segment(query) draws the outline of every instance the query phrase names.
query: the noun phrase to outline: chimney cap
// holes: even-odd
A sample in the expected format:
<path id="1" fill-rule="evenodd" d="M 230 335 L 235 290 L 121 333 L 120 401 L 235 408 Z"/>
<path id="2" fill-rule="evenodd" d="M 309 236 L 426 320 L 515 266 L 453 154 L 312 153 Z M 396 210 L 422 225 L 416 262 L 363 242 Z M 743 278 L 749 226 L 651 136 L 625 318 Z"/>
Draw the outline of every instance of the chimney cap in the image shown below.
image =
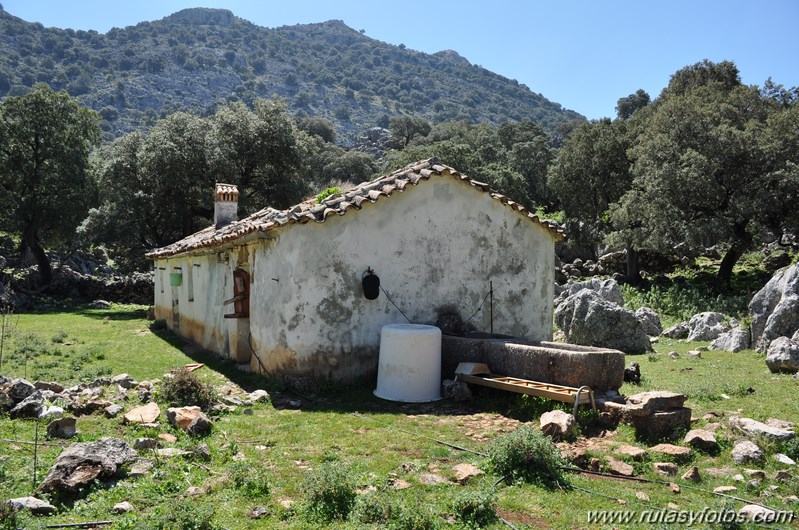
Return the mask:
<path id="1" fill-rule="evenodd" d="M 215 183 L 214 198 L 215 202 L 237 202 L 239 194 L 238 189 L 236 185 L 221 183 Z"/>

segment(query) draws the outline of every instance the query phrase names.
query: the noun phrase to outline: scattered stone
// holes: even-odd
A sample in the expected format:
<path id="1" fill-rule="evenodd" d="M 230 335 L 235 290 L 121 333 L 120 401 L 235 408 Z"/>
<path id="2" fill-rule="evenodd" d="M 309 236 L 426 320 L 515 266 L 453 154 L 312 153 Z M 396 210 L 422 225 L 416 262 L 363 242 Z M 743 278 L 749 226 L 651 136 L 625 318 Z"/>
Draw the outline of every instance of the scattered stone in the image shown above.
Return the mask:
<path id="1" fill-rule="evenodd" d="M 161 411 L 157 404 L 155 402 L 151 402 L 139 407 L 129 410 L 124 416 L 125 423 L 132 424 L 148 424 L 155 423 L 160 415 Z"/>
<path id="2" fill-rule="evenodd" d="M 714 488 L 713 492 L 716 493 L 720 493 L 725 494 L 734 492 L 738 491 L 738 488 L 734 486 L 721 486 Z"/>
<path id="3" fill-rule="evenodd" d="M 594 292 L 601 298 L 609 302 L 620 306 L 624 306 L 624 300 L 618 283 L 612 279 L 601 280 L 597 278 L 591 278 L 590 280 L 579 282 L 572 282 L 565 286 L 554 302 L 556 307 L 568 298 L 584 290 L 589 290 Z"/>
<path id="4" fill-rule="evenodd" d="M 205 444 L 198 444 L 194 449 L 194 455 L 200 459 L 207 462 L 211 460 L 211 454 L 209 446 Z"/>
<path id="5" fill-rule="evenodd" d="M 169 443 L 173 443 L 177 442 L 177 437 L 169 433 L 162 433 L 158 434 L 158 439 Z"/>
<path id="6" fill-rule="evenodd" d="M 707 452 L 712 452 L 718 449 L 718 443 L 713 433 L 704 429 L 695 429 L 688 432 L 684 438 L 683 443 L 688 444 L 697 449 Z"/>
<path id="7" fill-rule="evenodd" d="M 252 509 L 248 514 L 247 517 L 251 519 L 259 519 L 270 515 L 270 511 L 266 507 L 258 506 Z"/>
<path id="8" fill-rule="evenodd" d="M 40 390 L 35 390 L 34 392 L 19 402 L 11 409 L 9 413 L 12 418 L 36 418 L 40 416 L 44 408 L 44 399 Z"/>
<path id="9" fill-rule="evenodd" d="M 701 481 L 701 477 L 697 466 L 692 466 L 683 474 L 681 478 L 686 481 L 699 482 Z"/>
<path id="10" fill-rule="evenodd" d="M 752 315 L 751 333 L 752 343 L 759 353 L 766 353 L 769 349 L 771 342 L 780 337 L 789 337 L 799 329 L 799 273 L 799 262 L 789 267 L 779 270 L 774 275 L 760 291 L 756 293 L 749 304 L 749 310 Z"/>
<path id="11" fill-rule="evenodd" d="M 57 419 L 63 417 L 64 411 L 63 407 L 53 406 L 44 406 L 38 417 L 41 419 Z"/>
<path id="12" fill-rule="evenodd" d="M 573 434 L 575 423 L 575 419 L 572 415 L 561 410 L 556 409 L 542 414 L 540 418 L 540 428 L 543 433 L 556 439 L 561 439 L 569 437 Z"/>
<path id="13" fill-rule="evenodd" d="M 62 385 L 56 382 L 46 382 L 38 381 L 34 383 L 34 387 L 39 390 L 52 392 L 56 394 L 62 393 L 65 389 Z"/>
<path id="14" fill-rule="evenodd" d="M 684 403 L 687 398 L 684 394 L 680 394 L 664 391 L 652 391 L 635 394 L 627 398 L 627 402 L 638 407 L 642 411 L 644 415 L 655 412 L 683 407 Z"/>
<path id="15" fill-rule="evenodd" d="M 110 419 L 115 418 L 120 414 L 124 408 L 122 405 L 114 403 L 105 407 L 103 410 L 106 417 Z"/>
<path id="16" fill-rule="evenodd" d="M 680 509 L 679 505 L 676 504 L 672 502 L 668 502 L 670 503 L 667 503 L 667 507 L 669 510 L 676 511 Z"/>
<path id="17" fill-rule="evenodd" d="M 662 336 L 673 339 L 686 339 L 690 332 L 687 322 L 682 322 L 668 328 L 661 333 L 661 337 Z"/>
<path id="18" fill-rule="evenodd" d="M 634 362 L 627 368 L 625 368 L 623 378 L 624 382 L 629 382 L 633 384 L 640 384 L 641 377 L 641 373 L 639 364 Z"/>
<path id="19" fill-rule="evenodd" d="M 713 350 L 720 350 L 735 353 L 751 347 L 750 331 L 741 326 L 738 326 L 722 334 L 711 343 L 709 348 Z"/>
<path id="20" fill-rule="evenodd" d="M 762 470 L 750 469 L 746 469 L 745 472 L 750 478 L 760 480 L 765 480 L 766 476 L 765 472 Z"/>
<path id="21" fill-rule="evenodd" d="M 36 391 L 36 387 L 31 383 L 24 379 L 16 379 L 12 381 L 11 386 L 7 389 L 6 393 L 15 403 L 19 403 L 31 395 Z"/>
<path id="22" fill-rule="evenodd" d="M 171 458 L 181 456 L 188 456 L 192 454 L 190 452 L 182 449 L 170 447 L 171 448 L 164 448 L 156 449 L 156 454 L 160 457 Z"/>
<path id="23" fill-rule="evenodd" d="M 679 358 L 680 358 L 680 354 L 679 353 L 675 351 L 671 351 L 668 355 L 669 355 L 669 357 L 674 359 Z"/>
<path id="24" fill-rule="evenodd" d="M 638 447 L 626 444 L 623 444 L 615 449 L 614 452 L 621 455 L 627 456 L 631 458 L 636 461 L 643 460 L 647 455 L 647 451 Z"/>
<path id="25" fill-rule="evenodd" d="M 701 352 L 698 350 L 690 350 L 685 353 L 686 358 L 701 358 Z"/>
<path id="26" fill-rule="evenodd" d="M 678 468 L 676 464 L 669 462 L 657 462 L 653 464 L 653 468 L 658 474 L 669 476 L 674 475 L 678 472 Z"/>
<path id="27" fill-rule="evenodd" d="M 445 399 L 449 398 L 456 402 L 464 402 L 472 399 L 472 392 L 467 383 L 446 379 L 442 382 L 442 395 Z"/>
<path id="28" fill-rule="evenodd" d="M 649 336 L 658 337 L 663 331 L 659 316 L 653 309 L 646 307 L 641 307 L 635 311 L 635 316 L 641 324 L 645 333 Z"/>
<path id="29" fill-rule="evenodd" d="M 138 386 L 138 383 L 128 374 L 123 373 L 116 376 L 111 379 L 111 383 L 118 385 L 125 389 L 130 389 Z"/>
<path id="30" fill-rule="evenodd" d="M 397 490 L 401 490 L 408 489 L 412 487 L 412 484 L 407 481 L 400 479 L 394 479 L 391 484 L 390 484 L 393 489 Z"/>
<path id="31" fill-rule="evenodd" d="M 270 396 L 266 390 L 261 389 L 257 389 L 249 394 L 249 399 L 256 403 L 263 402 L 267 402 L 270 400 Z"/>
<path id="32" fill-rule="evenodd" d="M 782 500 L 793 503 L 799 503 L 799 496 L 793 495 L 790 496 L 782 497 Z"/>
<path id="33" fill-rule="evenodd" d="M 717 312 L 703 312 L 692 316 L 688 323 L 689 333 L 687 337 L 687 341 L 711 341 L 717 338 L 728 329 L 724 325 L 725 316 Z"/>
<path id="34" fill-rule="evenodd" d="M 731 417 L 729 421 L 731 427 L 735 428 L 751 436 L 761 436 L 772 440 L 785 441 L 795 437 L 795 432 L 788 430 L 770 426 L 766 424 L 749 418 Z"/>
<path id="35" fill-rule="evenodd" d="M 430 486 L 449 483 L 449 480 L 442 476 L 434 473 L 428 473 L 422 474 L 419 478 L 419 482 L 424 485 Z"/>
<path id="36" fill-rule="evenodd" d="M 663 454 L 671 456 L 677 460 L 687 459 L 690 455 L 690 448 L 678 446 L 670 444 L 662 443 L 649 448 L 651 452 Z"/>
<path id="37" fill-rule="evenodd" d="M 741 475 L 740 473 L 733 476 L 732 479 L 737 482 L 744 482 L 745 480 L 745 478 L 742 473 Z"/>
<path id="38" fill-rule="evenodd" d="M 8 501 L 9 505 L 16 511 L 24 510 L 28 510 L 35 515 L 48 515 L 56 510 L 55 506 L 52 505 L 47 502 L 35 497 L 29 496 L 30 497 L 13 498 Z"/>
<path id="39" fill-rule="evenodd" d="M 151 402 L 153 397 L 153 392 L 152 388 L 142 387 L 141 383 L 137 389 L 138 400 L 142 403 L 147 404 Z"/>
<path id="40" fill-rule="evenodd" d="M 609 456 L 607 456 L 606 461 L 609 468 L 611 474 L 615 475 L 626 476 L 634 476 L 634 470 L 632 466 L 624 462 Z"/>
<path id="41" fill-rule="evenodd" d="M 793 466 L 797 463 L 792 459 L 786 455 L 781 453 L 778 453 L 774 455 L 774 460 L 782 464 L 787 465 Z"/>
<path id="42" fill-rule="evenodd" d="M 774 474 L 772 478 L 777 481 L 787 481 L 792 479 L 793 477 L 791 473 L 786 470 L 779 470 L 774 473 Z"/>
<path id="43" fill-rule="evenodd" d="M 224 404 L 235 406 L 241 406 L 243 405 L 243 401 L 237 397 L 233 396 L 223 396 L 221 399 Z"/>
<path id="44" fill-rule="evenodd" d="M 245 408 L 244 410 L 243 408 L 242 414 L 252 416 L 254 413 L 253 409 L 249 408 Z"/>
<path id="45" fill-rule="evenodd" d="M 759 505 L 747 505 L 739 510 L 738 514 L 746 520 L 758 523 L 769 523 L 774 521 L 776 517 L 776 512 Z"/>
<path id="46" fill-rule="evenodd" d="M 243 452 L 238 452 L 230 458 L 234 461 L 242 461 L 246 460 L 246 456 Z M 310 464 L 308 462 L 304 461 L 299 461 L 298 466 L 299 467 L 305 469 L 310 468 Z"/>
<path id="47" fill-rule="evenodd" d="M 722 428 L 722 424 L 721 423 L 713 422 L 714 423 L 709 423 L 705 424 L 704 429 L 705 430 L 709 432 L 714 433 L 718 430 Z"/>
<path id="48" fill-rule="evenodd" d="M 757 445 L 750 441 L 744 440 L 745 441 L 740 441 L 735 444 L 732 451 L 732 458 L 734 462 L 741 464 L 748 462 L 761 462 L 764 458 L 764 453 Z"/>
<path id="49" fill-rule="evenodd" d="M 49 423 L 47 427 L 47 436 L 51 438 L 70 438 L 77 435 L 76 420 L 74 417 L 63 417 Z"/>
<path id="50" fill-rule="evenodd" d="M 211 420 L 207 416 L 201 412 L 189 425 L 186 430 L 186 432 L 192 435 L 201 435 L 210 432 L 212 428 L 213 424 Z"/>
<path id="51" fill-rule="evenodd" d="M 188 488 L 186 492 L 188 496 L 193 497 L 197 497 L 203 495 L 204 491 L 201 487 L 192 486 Z"/>
<path id="52" fill-rule="evenodd" d="M 769 426 L 787 430 L 793 430 L 796 425 L 792 422 L 781 420 L 774 418 L 768 418 L 764 423 Z"/>
<path id="53" fill-rule="evenodd" d="M 95 442 L 89 442 L 75 443 L 63 451 L 59 456 L 37 491 L 50 492 L 65 491 L 74 492 L 87 485 L 96 479 L 109 479 L 120 473 L 122 466 L 136 458 L 136 452 L 123 440 L 112 438 L 103 438 Z"/>
<path id="54" fill-rule="evenodd" d="M 793 340 L 786 337 L 778 337 L 770 342 L 767 351 L 766 362 L 767 366 L 771 372 L 782 372 L 795 373 L 799 372 L 799 341 Z"/>
<path id="55" fill-rule="evenodd" d="M 672 493 L 677 494 L 681 493 L 681 489 L 679 485 L 675 483 L 669 483 L 669 488 Z"/>
<path id="56" fill-rule="evenodd" d="M 154 465 L 153 461 L 149 459 L 141 458 L 137 458 L 133 463 L 130 468 L 128 475 L 133 478 L 144 476 L 150 472 Z"/>
<path id="57" fill-rule="evenodd" d="M 185 407 L 170 407 L 167 411 L 167 418 L 170 424 L 174 427 L 186 431 L 191 423 L 202 413 L 202 409 L 198 406 L 187 406 Z"/>
<path id="58" fill-rule="evenodd" d="M 485 473 L 477 467 L 471 464 L 466 463 L 462 463 L 454 466 L 452 470 L 456 480 L 462 484 L 465 484 L 470 479 L 474 477 L 479 476 Z"/>
<path id="59" fill-rule="evenodd" d="M 147 450 L 156 449 L 162 446 L 157 439 L 146 437 L 137 438 L 134 444 L 134 449 L 139 450 Z"/>
<path id="60" fill-rule="evenodd" d="M 113 506 L 113 512 L 120 514 L 128 513 L 134 510 L 134 506 L 128 501 L 125 501 L 118 503 Z"/>
<path id="61" fill-rule="evenodd" d="M 644 492 L 640 491 L 636 492 L 636 498 L 642 501 L 646 502 L 650 501 L 650 497 Z"/>

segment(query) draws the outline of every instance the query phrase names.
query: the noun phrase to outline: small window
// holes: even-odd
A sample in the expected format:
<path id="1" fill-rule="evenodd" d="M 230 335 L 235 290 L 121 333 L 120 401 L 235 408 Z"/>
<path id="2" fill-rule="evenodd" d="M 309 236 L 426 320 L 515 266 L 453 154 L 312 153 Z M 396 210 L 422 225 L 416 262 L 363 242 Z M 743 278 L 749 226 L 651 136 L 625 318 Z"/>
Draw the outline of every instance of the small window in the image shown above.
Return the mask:
<path id="1" fill-rule="evenodd" d="M 160 293 L 164 293 L 164 272 L 165 268 L 163 267 L 159 267 L 159 272 L 157 276 L 157 280 L 159 284 L 160 288 Z"/>
<path id="2" fill-rule="evenodd" d="M 187 279 L 187 284 L 188 302 L 194 302 L 194 297 L 193 280 L 195 267 L 190 263 L 189 263 Z"/>

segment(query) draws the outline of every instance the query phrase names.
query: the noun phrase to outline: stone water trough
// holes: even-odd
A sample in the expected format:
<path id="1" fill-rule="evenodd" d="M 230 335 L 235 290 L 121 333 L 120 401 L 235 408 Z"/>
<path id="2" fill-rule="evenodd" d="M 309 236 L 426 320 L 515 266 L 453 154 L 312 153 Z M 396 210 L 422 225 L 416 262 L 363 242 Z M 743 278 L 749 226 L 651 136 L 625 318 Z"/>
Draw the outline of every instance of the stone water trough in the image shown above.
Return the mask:
<path id="1" fill-rule="evenodd" d="M 480 332 L 464 335 L 453 335 L 445 334 L 442 338 L 442 376 L 452 378 L 459 362 L 473 362 L 487 364 L 493 373 L 558 385 L 577 387 L 588 385 L 595 393 L 619 389 L 623 383 L 625 364 L 625 354 L 618 350 L 551 342 L 536 342 L 521 338 L 491 336 Z"/>

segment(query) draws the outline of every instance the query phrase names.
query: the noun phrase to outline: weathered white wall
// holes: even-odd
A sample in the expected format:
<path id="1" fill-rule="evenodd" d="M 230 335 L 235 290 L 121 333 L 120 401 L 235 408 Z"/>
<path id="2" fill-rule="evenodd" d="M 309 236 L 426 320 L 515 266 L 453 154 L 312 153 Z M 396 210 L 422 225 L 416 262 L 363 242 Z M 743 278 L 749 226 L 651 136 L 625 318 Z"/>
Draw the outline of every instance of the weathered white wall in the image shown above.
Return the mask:
<path id="1" fill-rule="evenodd" d="M 326 222 L 295 225 L 276 231 L 271 239 L 261 241 L 255 248 L 251 302 L 251 331 L 261 363 L 268 372 L 290 377 L 299 385 L 320 379 L 350 380 L 371 372 L 376 368 L 381 326 L 406 321 L 382 293 L 376 301 L 363 298 L 360 278 L 370 265 L 380 278 L 382 287 L 414 323 L 434 323 L 442 307 L 456 307 L 465 320 L 475 311 L 494 282 L 494 332 L 540 340 L 551 340 L 554 275 L 554 239 L 546 229 L 483 193 L 449 177 L 436 177 L 417 186 L 408 186 L 402 195 L 379 199 L 377 204 L 364 203 L 363 210 L 329 218 Z M 472 321 L 479 330 L 489 331 L 488 301 Z M 253 358 L 252 369 L 259 370 L 259 363 Z"/>

